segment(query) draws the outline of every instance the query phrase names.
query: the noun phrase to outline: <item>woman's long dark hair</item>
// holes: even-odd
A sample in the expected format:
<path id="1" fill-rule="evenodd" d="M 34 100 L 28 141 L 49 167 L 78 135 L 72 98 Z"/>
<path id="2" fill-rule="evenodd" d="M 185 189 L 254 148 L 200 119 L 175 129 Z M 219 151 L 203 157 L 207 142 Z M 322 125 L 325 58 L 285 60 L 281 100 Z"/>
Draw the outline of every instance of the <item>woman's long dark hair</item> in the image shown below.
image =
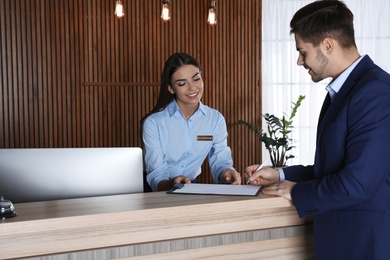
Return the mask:
<path id="1" fill-rule="evenodd" d="M 143 123 L 148 116 L 157 112 L 164 110 L 170 102 L 172 102 L 175 97 L 175 95 L 169 92 L 168 87 L 170 85 L 172 76 L 177 69 L 184 65 L 192 65 L 196 67 L 200 70 L 201 69 L 200 65 L 196 59 L 189 55 L 185 53 L 175 53 L 169 57 L 165 63 L 161 78 L 160 92 L 158 100 L 154 108 L 147 114 L 142 118 L 141 123 L 142 128 Z"/>

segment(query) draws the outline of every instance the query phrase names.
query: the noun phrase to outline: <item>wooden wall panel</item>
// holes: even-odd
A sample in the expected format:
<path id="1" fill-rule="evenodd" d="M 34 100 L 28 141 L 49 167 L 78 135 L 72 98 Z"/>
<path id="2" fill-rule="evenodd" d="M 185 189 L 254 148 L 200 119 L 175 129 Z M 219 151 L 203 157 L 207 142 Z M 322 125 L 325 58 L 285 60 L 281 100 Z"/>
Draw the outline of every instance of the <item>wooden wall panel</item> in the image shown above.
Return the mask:
<path id="1" fill-rule="evenodd" d="M 197 58 L 202 64 L 202 72 L 205 83 L 204 103 L 221 111 L 224 115 L 228 124 L 229 140 L 237 170 L 243 172 L 245 165 L 261 162 L 261 144 L 254 134 L 241 126 L 234 125 L 236 120 L 243 119 L 252 122 L 261 122 L 261 0 L 217 0 L 218 25 L 212 27 L 207 24 L 207 9 L 209 4 L 208 0 L 171 0 L 171 22 L 162 22 L 160 18 L 161 2 L 157 0 L 124 0 L 125 18 L 119 19 L 114 16 L 115 0 L 1 0 L 0 8 L 0 148 L 52 147 L 106 147 L 141 146 L 139 120 L 153 107 L 158 95 L 160 74 L 165 60 L 174 52 L 186 52 Z M 202 182 L 210 182 L 208 167 L 204 167 L 205 173 L 198 179 Z"/>

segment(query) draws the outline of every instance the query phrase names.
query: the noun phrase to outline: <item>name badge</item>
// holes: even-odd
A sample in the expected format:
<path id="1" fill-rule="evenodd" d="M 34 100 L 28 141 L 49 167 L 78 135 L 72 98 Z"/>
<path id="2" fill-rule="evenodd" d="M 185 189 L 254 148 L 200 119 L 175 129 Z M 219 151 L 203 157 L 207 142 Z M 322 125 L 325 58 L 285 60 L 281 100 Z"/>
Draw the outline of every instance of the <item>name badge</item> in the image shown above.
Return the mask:
<path id="1" fill-rule="evenodd" d="M 198 135 L 197 137 L 197 141 L 211 141 L 213 140 L 213 136 L 211 135 Z"/>

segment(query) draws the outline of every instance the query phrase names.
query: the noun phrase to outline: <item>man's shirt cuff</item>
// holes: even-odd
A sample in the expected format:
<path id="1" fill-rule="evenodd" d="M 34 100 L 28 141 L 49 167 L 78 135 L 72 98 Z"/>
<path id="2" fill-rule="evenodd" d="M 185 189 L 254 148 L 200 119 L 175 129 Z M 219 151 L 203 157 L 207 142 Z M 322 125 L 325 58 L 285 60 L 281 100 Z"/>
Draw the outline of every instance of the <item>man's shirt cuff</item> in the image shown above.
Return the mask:
<path id="1" fill-rule="evenodd" d="M 282 168 L 280 168 L 278 169 L 280 181 L 281 182 L 285 180 L 285 176 L 284 172 Z"/>

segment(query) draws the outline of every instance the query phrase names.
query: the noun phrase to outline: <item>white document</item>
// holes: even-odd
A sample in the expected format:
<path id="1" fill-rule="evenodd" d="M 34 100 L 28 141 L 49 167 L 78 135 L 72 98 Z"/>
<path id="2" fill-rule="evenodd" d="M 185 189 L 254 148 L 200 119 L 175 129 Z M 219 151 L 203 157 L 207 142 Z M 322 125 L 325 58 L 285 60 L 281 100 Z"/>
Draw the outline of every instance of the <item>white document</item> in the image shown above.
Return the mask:
<path id="1" fill-rule="evenodd" d="M 190 184 L 176 184 L 173 189 L 172 189 L 167 193 L 176 194 L 197 194 L 220 195 L 233 195 L 250 196 L 254 196 L 258 195 L 261 186 L 249 185 L 241 185 L 219 184 L 202 184 L 192 183 Z"/>

